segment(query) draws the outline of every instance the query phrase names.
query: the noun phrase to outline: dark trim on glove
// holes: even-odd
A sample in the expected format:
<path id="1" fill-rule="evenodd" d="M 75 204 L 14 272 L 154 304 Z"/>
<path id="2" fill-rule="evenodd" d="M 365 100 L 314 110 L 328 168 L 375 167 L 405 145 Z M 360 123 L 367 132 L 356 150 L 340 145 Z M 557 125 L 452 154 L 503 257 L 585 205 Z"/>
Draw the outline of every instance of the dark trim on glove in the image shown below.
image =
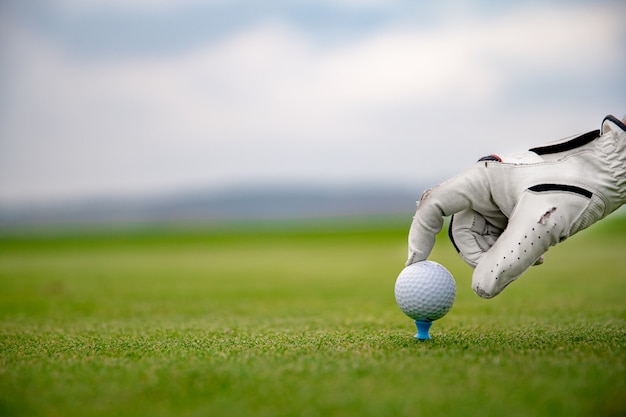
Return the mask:
<path id="1" fill-rule="evenodd" d="M 527 188 L 531 191 L 538 192 L 550 192 L 554 191 L 569 192 L 578 194 L 590 199 L 593 195 L 593 193 L 583 188 L 577 186 L 562 184 L 540 184 Z"/>
<path id="2" fill-rule="evenodd" d="M 589 143 L 597 138 L 601 136 L 600 130 L 593 130 L 595 131 L 588 132 L 568 141 L 551 145 L 541 146 L 530 149 L 531 152 L 535 152 L 536 154 L 541 155 L 564 152 L 583 146 Z"/>
<path id="3" fill-rule="evenodd" d="M 613 115 L 609 115 L 604 118 L 602 125 L 607 120 L 615 124 L 622 130 L 626 131 L 626 125 L 621 121 L 614 116 Z"/>
<path id="4" fill-rule="evenodd" d="M 490 161 L 498 162 L 502 162 L 502 160 L 498 155 L 492 154 L 491 155 L 485 156 L 480 158 L 477 162 Z"/>
<path id="5" fill-rule="evenodd" d="M 448 231 L 448 235 L 450 240 L 457 252 L 458 253 L 460 253 L 461 252 L 459 248 L 455 242 L 453 235 L 453 230 L 452 232 L 454 216 L 453 214 L 450 218 L 450 221 Z"/>

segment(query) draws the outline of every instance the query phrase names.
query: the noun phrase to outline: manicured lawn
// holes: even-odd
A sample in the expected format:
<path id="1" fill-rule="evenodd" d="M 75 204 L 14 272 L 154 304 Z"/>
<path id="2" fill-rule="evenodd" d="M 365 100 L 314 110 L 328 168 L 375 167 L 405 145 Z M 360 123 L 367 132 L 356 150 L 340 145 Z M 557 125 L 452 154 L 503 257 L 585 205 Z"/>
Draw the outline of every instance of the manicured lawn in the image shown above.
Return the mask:
<path id="1" fill-rule="evenodd" d="M 430 342 L 416 342 L 414 324 L 394 305 L 393 284 L 405 261 L 409 220 L 294 223 L 247 228 L 134 228 L 128 231 L 10 236 L 0 238 L 0 416 L 463 416 L 621 416 L 626 414 L 626 217 L 616 215 L 550 250 L 544 265 L 535 267 L 493 300 L 482 300 L 470 291 L 471 270 L 458 257 L 443 234 L 430 258 L 445 265 L 457 279 L 457 300 L 451 312 L 432 326 Z"/>

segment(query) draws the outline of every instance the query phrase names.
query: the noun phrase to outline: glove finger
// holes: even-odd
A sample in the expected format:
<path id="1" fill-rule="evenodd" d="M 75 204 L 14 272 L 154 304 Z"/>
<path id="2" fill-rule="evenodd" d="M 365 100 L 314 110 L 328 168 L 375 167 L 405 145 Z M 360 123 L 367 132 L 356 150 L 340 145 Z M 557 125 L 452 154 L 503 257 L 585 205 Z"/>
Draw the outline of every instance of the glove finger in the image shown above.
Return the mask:
<path id="1" fill-rule="evenodd" d="M 469 170 L 425 192 L 420 199 L 409 233 L 409 249 L 407 265 L 427 259 L 435 243 L 435 237 L 441 230 L 443 226 L 443 218 L 468 208 L 484 205 L 477 200 L 488 201 L 492 205 L 488 180 L 477 165 Z M 496 208 L 490 209 L 500 212 Z"/>
<path id="2" fill-rule="evenodd" d="M 483 255 L 473 273 L 472 288 L 480 296 L 484 298 L 491 298 L 498 294 L 508 285 L 520 276 L 531 266 L 536 263 L 540 263 L 542 255 L 552 246 L 562 241 L 569 235 L 570 227 L 581 215 L 588 206 L 590 199 L 575 193 L 541 192 L 536 193 L 527 190 L 522 195 L 512 214 L 508 224 L 505 230 L 496 241 L 488 252 Z"/>
<path id="3" fill-rule="evenodd" d="M 471 266 L 476 267 L 483 255 L 489 251 L 503 231 L 503 228 L 498 227 L 488 220 L 481 214 L 471 209 L 465 209 L 452 216 L 449 228 L 449 237 L 457 251 L 463 260 Z M 503 214 L 497 223 L 502 224 L 506 224 L 507 220 Z"/>

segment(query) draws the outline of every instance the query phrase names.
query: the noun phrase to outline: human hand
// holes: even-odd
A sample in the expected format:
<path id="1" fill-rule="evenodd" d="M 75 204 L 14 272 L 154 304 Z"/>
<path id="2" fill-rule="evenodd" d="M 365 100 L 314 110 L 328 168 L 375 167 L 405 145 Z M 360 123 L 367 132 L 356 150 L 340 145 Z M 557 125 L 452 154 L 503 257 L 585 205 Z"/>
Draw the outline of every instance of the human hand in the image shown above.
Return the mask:
<path id="1" fill-rule="evenodd" d="M 602 129 L 536 148 L 521 154 L 505 157 L 493 155 L 480 160 L 473 167 L 424 193 L 419 202 L 409 233 L 407 265 L 427 259 L 435 243 L 435 237 L 443 225 L 443 217 L 452 215 L 449 235 L 460 255 L 474 270 L 472 281 L 472 289 L 482 298 L 493 298 L 534 264 L 542 262 L 542 256 L 548 249 L 610 214 L 626 202 L 626 125 L 612 116 L 607 116 L 602 123 Z"/>

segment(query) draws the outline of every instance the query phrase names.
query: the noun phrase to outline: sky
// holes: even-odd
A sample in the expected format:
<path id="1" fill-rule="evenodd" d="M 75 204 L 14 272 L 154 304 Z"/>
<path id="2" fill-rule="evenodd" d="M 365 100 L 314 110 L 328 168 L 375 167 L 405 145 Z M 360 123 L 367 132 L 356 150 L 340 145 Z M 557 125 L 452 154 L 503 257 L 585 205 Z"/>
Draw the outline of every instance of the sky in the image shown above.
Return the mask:
<path id="1" fill-rule="evenodd" d="M 490 153 L 515 152 L 599 127 L 605 115 L 626 116 L 626 3 L 620 0 L 566 1 L 536 1 L 294 0 L 5 0 L 0 3 L 0 204 L 25 204 L 107 196 L 147 196 L 192 189 L 221 190 L 245 185 L 262 186 L 268 184 L 413 187 L 439 182 L 468 168 L 477 158 Z"/>

